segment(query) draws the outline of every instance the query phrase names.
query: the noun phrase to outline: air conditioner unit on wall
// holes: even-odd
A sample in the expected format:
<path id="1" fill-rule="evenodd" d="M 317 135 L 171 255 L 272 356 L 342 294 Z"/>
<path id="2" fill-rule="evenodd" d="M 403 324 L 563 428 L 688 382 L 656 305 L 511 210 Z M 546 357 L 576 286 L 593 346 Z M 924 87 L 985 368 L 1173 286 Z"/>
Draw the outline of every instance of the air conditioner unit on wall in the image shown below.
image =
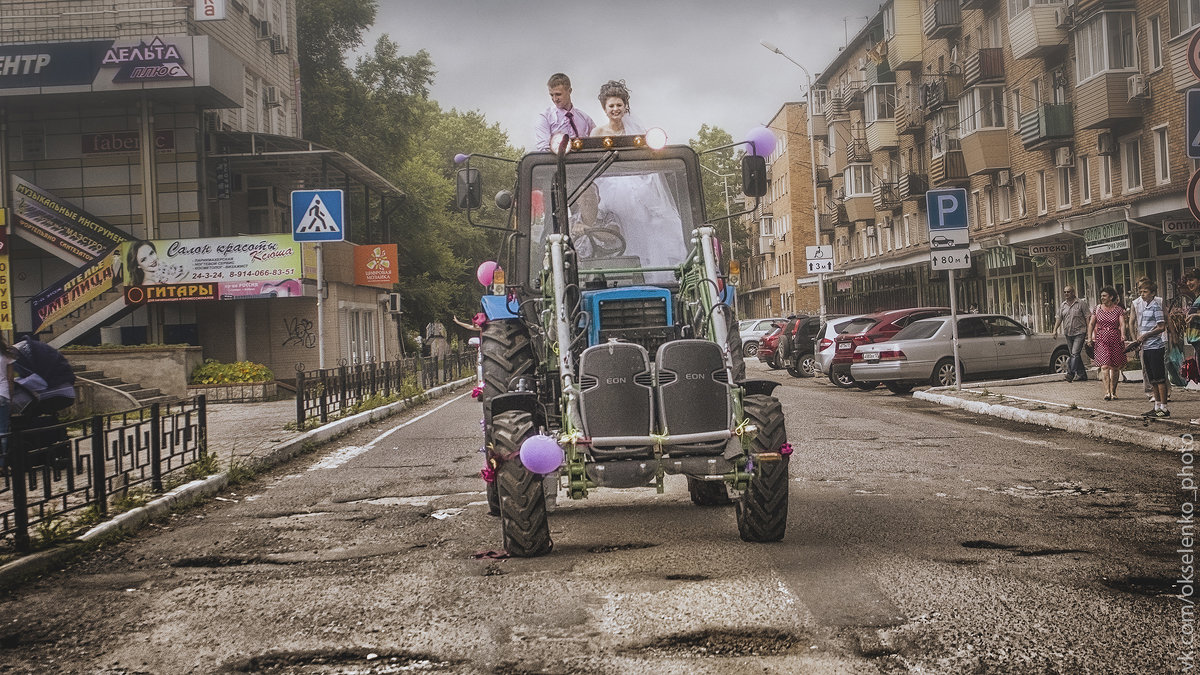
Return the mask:
<path id="1" fill-rule="evenodd" d="M 1063 7 L 1061 8 L 1055 9 L 1055 26 L 1061 29 L 1071 29 L 1073 19 L 1071 9 L 1067 7 Z"/>
<path id="2" fill-rule="evenodd" d="M 273 34 L 272 28 L 269 21 L 265 20 L 260 20 L 257 26 L 257 38 L 260 40 L 269 40 Z"/>
<path id="3" fill-rule="evenodd" d="M 1108 156 L 1115 155 L 1117 151 L 1114 137 L 1112 132 L 1101 132 L 1097 137 L 1097 154 L 1104 156 Z"/>
<path id="4" fill-rule="evenodd" d="M 282 103 L 279 97 L 277 86 L 267 86 L 265 89 L 265 106 L 269 108 L 280 107 Z"/>
<path id="5" fill-rule="evenodd" d="M 288 47 L 284 44 L 282 36 L 278 34 L 273 34 L 270 38 L 270 46 L 273 54 L 288 54 Z"/>
<path id="6" fill-rule="evenodd" d="M 1054 154 L 1055 166 L 1058 168 L 1067 168 L 1074 165 L 1074 159 L 1072 149 L 1069 147 L 1061 147 L 1054 150 Z"/>
<path id="7" fill-rule="evenodd" d="M 1150 95 L 1149 86 L 1146 76 L 1140 73 L 1136 73 L 1128 77 L 1127 82 L 1127 92 L 1129 102 L 1141 98 L 1149 98 Z"/>
<path id="8" fill-rule="evenodd" d="M 1011 170 L 1002 170 L 997 173 L 995 179 L 995 185 L 999 187 L 1006 187 L 1011 185 Z"/>

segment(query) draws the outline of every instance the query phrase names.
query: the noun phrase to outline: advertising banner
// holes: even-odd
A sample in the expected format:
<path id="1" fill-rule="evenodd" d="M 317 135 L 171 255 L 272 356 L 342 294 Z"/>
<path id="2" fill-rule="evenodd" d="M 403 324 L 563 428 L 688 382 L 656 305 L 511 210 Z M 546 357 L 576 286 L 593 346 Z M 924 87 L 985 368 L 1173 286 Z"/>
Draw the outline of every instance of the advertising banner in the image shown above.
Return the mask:
<path id="1" fill-rule="evenodd" d="M 91 84 L 98 74 L 103 58 L 113 44 L 112 40 L 101 41 L 69 42 L 11 45 L 0 46 L 0 89 L 63 86 Z"/>
<path id="2" fill-rule="evenodd" d="M 35 332 L 40 331 L 59 319 L 75 311 L 113 287 L 116 274 L 114 266 L 114 253 L 109 253 L 98 257 L 72 274 L 59 280 L 30 299 L 32 322 Z"/>
<path id="3" fill-rule="evenodd" d="M 226 0 L 196 0 L 194 8 L 194 21 L 201 21 L 222 20 L 226 18 Z"/>
<path id="4" fill-rule="evenodd" d="M 372 286 L 387 288 L 398 282 L 398 253 L 396 244 L 381 244 L 356 246 L 354 252 L 355 285 Z"/>
<path id="5" fill-rule="evenodd" d="M 301 276 L 302 258 L 300 248 L 288 234 L 271 235 L 125 242 L 119 249 L 123 281 L 127 286 L 141 289 L 133 293 L 126 292 L 127 302 L 143 302 L 185 300 L 289 297 L 302 295 Z M 170 286 L 170 289 L 153 290 L 158 286 Z"/>
<path id="6" fill-rule="evenodd" d="M 8 233 L 7 220 L 7 210 L 0 207 L 0 330 L 13 330 L 13 324 L 10 285 L 11 267 L 9 263 Z"/>
<path id="7" fill-rule="evenodd" d="M 68 254 L 81 263 L 89 262 L 129 239 L 127 235 L 66 201 L 14 175 L 13 182 L 14 227 L 31 234 L 39 241 Z"/>

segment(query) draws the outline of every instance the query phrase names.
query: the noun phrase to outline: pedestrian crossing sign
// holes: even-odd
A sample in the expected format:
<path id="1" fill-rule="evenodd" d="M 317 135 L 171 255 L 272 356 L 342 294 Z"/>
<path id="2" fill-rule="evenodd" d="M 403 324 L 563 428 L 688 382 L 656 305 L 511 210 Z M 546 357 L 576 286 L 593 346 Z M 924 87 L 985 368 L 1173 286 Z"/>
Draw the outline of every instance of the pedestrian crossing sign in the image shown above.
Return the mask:
<path id="1" fill-rule="evenodd" d="M 345 237 L 343 199 L 343 191 L 339 189 L 332 190 L 297 190 L 291 192 L 291 201 L 293 240 L 299 242 L 343 241 Z"/>

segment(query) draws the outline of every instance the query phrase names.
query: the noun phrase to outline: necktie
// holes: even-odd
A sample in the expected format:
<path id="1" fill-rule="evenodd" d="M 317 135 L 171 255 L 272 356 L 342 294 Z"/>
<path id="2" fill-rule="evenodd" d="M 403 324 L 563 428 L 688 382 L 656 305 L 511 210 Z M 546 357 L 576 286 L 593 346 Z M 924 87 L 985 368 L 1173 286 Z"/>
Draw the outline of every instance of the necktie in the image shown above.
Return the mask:
<path id="1" fill-rule="evenodd" d="M 567 111 L 565 114 L 571 129 L 573 138 L 579 137 L 579 133 L 573 120 L 573 112 Z"/>

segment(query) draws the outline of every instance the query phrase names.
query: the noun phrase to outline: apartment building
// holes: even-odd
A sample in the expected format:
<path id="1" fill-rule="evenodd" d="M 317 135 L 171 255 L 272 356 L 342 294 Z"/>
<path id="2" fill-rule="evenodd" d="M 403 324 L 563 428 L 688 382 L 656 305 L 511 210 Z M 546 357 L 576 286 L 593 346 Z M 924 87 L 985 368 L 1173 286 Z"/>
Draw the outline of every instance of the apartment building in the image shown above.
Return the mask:
<path id="1" fill-rule="evenodd" d="M 353 244 L 338 241 L 322 247 L 327 287 L 317 302 L 317 249 L 292 243 L 289 196 L 295 188 L 341 188 L 347 193 L 346 240 L 367 244 L 386 236 L 385 207 L 400 191 L 350 156 L 302 140 L 295 0 L 122 0 L 5 0 L 0 27 L 0 206 L 7 210 L 13 311 L 3 329 L 20 334 L 36 332 L 52 343 L 186 343 L 203 345 L 206 358 L 261 361 L 286 378 L 296 366 L 391 357 L 398 349 L 397 326 L 385 303 L 388 282 L 358 283 Z M 157 273 L 143 281 L 133 258 Z M 249 262 L 237 263 L 234 253 L 248 252 Z"/>
<path id="2" fill-rule="evenodd" d="M 1085 1 L 1007 0 L 890 0 L 817 77 L 828 101 L 814 121 L 825 166 L 818 169 L 822 232 L 834 243 L 837 273 L 825 285 L 830 312 L 856 312 L 915 305 L 946 305 L 949 300 L 945 274 L 931 271 L 924 199 L 925 190 L 959 186 L 967 190 L 973 267 L 958 275 L 959 306 L 1004 313 L 1040 330 L 1049 330 L 1063 284 L 1076 285 L 1083 297 L 1095 302 L 1100 288 L 1111 284 L 1127 296 L 1142 275 L 1155 279 L 1169 298 L 1182 269 L 1196 265 L 1200 226 L 1190 214 L 1185 195 L 1187 181 L 1197 165 L 1186 157 L 1184 92 L 1198 83 L 1187 64 L 1187 42 L 1200 23 L 1200 13 L 1186 0 Z"/>
<path id="3" fill-rule="evenodd" d="M 817 279 L 807 279 L 805 259 L 806 246 L 815 245 L 815 235 L 807 103 L 789 102 L 782 105 L 767 125 L 777 138 L 775 149 L 767 159 L 769 189 L 758 210 L 742 223 L 756 234 L 753 243 L 754 254 L 747 267 L 739 293 L 741 316 L 751 317 L 799 314 L 815 314 L 819 312 Z"/>

